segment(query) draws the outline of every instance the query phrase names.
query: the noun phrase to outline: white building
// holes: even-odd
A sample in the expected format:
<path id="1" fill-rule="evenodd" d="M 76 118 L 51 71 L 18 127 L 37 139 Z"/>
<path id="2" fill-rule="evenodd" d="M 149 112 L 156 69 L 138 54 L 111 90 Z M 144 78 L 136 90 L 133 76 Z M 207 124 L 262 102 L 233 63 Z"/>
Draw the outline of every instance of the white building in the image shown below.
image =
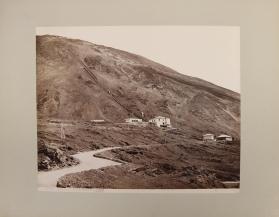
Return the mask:
<path id="1" fill-rule="evenodd" d="M 171 127 L 170 118 L 162 117 L 164 116 L 158 116 L 154 118 L 150 120 L 149 119 L 149 123 L 155 124 L 157 127 Z"/>
<path id="2" fill-rule="evenodd" d="M 218 141 L 232 142 L 233 140 L 233 138 L 232 137 L 228 135 L 222 134 L 223 135 L 219 135 L 216 139 Z"/>
<path id="3" fill-rule="evenodd" d="M 92 123 L 104 123 L 106 121 L 102 120 L 91 120 Z"/>
<path id="4" fill-rule="evenodd" d="M 142 123 L 142 119 L 136 118 L 129 118 L 125 119 L 125 122 L 128 123 L 132 123 L 137 124 L 138 123 Z"/>
<path id="5" fill-rule="evenodd" d="M 203 141 L 214 141 L 215 136 L 213 135 L 215 134 L 211 134 L 207 133 L 209 134 L 204 134 L 203 137 Z"/>

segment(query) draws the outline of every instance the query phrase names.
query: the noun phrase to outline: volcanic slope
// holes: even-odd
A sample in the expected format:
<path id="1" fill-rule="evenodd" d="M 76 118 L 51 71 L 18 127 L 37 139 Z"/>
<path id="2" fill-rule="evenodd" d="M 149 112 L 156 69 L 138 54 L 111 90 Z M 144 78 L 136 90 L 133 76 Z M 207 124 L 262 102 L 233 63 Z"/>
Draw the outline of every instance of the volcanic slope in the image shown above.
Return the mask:
<path id="1" fill-rule="evenodd" d="M 230 90 L 215 85 L 203 80 L 181 74 L 167 67 L 140 56 L 124 51 L 80 40 L 50 35 L 45 35 L 36 37 L 37 61 L 37 99 L 38 119 L 45 119 L 49 118 L 71 120 L 82 120 L 103 119 L 109 122 L 120 122 L 129 117 L 140 117 L 144 114 L 144 121 L 159 115 L 170 117 L 173 127 L 184 129 L 192 136 L 210 132 L 215 134 L 224 133 L 231 135 L 239 140 L 240 134 L 240 95 Z"/>

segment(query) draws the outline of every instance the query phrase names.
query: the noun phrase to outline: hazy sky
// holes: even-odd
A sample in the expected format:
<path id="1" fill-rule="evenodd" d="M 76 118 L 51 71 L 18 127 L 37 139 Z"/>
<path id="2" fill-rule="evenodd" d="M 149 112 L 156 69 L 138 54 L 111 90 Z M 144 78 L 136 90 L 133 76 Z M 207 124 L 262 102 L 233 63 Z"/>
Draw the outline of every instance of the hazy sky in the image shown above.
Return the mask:
<path id="1" fill-rule="evenodd" d="M 235 91 L 240 93 L 240 31 L 239 27 L 220 26 L 103 26 L 99 27 L 39 27 L 36 29 L 37 35 L 49 34 L 63 36 L 80 39 L 107 46 L 113 47 L 133 53 L 141 55 L 171 68 L 181 73 L 203 79 L 218 85 Z"/>

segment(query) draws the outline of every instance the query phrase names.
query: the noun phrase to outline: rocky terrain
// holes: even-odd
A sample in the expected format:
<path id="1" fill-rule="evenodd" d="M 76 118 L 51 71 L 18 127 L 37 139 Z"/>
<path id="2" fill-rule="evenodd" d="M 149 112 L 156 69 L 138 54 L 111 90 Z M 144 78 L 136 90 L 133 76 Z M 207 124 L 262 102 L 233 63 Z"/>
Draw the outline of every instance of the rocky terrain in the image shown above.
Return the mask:
<path id="1" fill-rule="evenodd" d="M 61 161 L 56 158 L 52 158 L 47 169 L 68 166 L 72 161 L 67 160 L 70 154 L 109 147 L 121 147 L 123 148 L 102 152 L 94 156 L 111 160 L 122 163 L 122 165 L 93 170 L 85 171 L 78 173 L 66 175 L 60 179 L 57 186 L 62 187 L 103 188 L 221 188 L 225 187 L 222 182 L 227 181 L 239 181 L 240 157 L 240 145 L 238 140 L 231 144 L 227 144 L 215 142 L 209 142 L 205 143 L 199 138 L 189 136 L 187 132 L 180 129 L 164 130 L 151 125 L 146 127 L 126 124 L 110 124 L 96 125 L 89 122 L 77 122 L 73 121 L 65 127 L 66 139 L 61 143 L 59 137 L 59 124 L 55 124 L 48 122 L 40 125 L 39 138 L 46 144 L 51 144 L 59 154 L 63 153 Z M 39 160 L 39 170 L 47 170 L 41 165 L 46 165 Z M 39 156 L 44 156 L 45 152 L 41 152 L 41 148 L 39 148 Z"/>
<path id="2" fill-rule="evenodd" d="M 150 189 L 166 188 L 170 189 L 177 188 L 183 189 L 188 188 L 225 188 L 224 181 L 239 181 L 239 144 L 235 143 L 228 147 L 224 144 L 217 143 L 205 144 L 203 142 L 195 140 L 189 140 L 178 144 L 171 143 L 156 145 L 149 145 L 137 147 L 127 147 L 104 152 L 96 155 L 96 156 L 124 163 L 120 166 L 108 167 L 97 170 L 91 170 L 73 174 L 66 175 L 59 180 L 57 186 L 62 187 L 93 188 L 103 188 Z"/>
<path id="3" fill-rule="evenodd" d="M 38 146 L 38 169 L 39 171 L 43 170 L 44 171 L 57 168 L 72 166 L 77 165 L 79 162 L 71 156 L 66 154 L 65 151 L 66 147 L 62 145 L 55 143 L 47 143 L 39 137 Z"/>
<path id="4" fill-rule="evenodd" d="M 180 74 L 171 69 L 140 56 L 116 49 L 79 40 L 49 35 L 37 36 L 37 100 L 38 122 L 38 170 L 48 170 L 76 165 L 77 161 L 70 156 L 75 153 L 109 147 L 119 146 L 123 148 L 99 153 L 98 157 L 111 159 L 123 163 L 120 165 L 68 175 L 61 178 L 58 183 L 58 187 L 139 188 L 220 188 L 225 187 L 223 181 L 239 181 L 240 142 L 240 98 L 239 94 L 200 79 Z M 146 121 L 158 115 L 169 117 L 174 130 L 165 130 L 152 126 L 136 126 L 123 124 L 125 118 L 132 117 L 139 117 Z M 200 140 L 205 133 L 233 135 L 234 143 L 229 145 L 214 142 L 205 144 Z M 60 140 L 60 123 L 65 124 L 66 139 Z M 93 119 L 105 120 L 104 124 L 92 124 Z"/>

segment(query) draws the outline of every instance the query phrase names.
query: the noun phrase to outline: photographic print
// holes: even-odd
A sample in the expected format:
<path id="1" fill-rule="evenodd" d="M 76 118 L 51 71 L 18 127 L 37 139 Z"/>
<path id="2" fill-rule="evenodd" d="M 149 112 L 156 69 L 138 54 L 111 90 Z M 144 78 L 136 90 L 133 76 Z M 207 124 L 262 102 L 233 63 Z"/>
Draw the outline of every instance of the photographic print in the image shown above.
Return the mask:
<path id="1" fill-rule="evenodd" d="M 224 26 L 100 26 L 98 27 L 37 27 L 36 32 L 37 116 L 38 188 L 45 191 L 81 190 L 88 191 L 99 189 L 161 189 L 238 189 L 240 185 L 240 27 Z"/>

